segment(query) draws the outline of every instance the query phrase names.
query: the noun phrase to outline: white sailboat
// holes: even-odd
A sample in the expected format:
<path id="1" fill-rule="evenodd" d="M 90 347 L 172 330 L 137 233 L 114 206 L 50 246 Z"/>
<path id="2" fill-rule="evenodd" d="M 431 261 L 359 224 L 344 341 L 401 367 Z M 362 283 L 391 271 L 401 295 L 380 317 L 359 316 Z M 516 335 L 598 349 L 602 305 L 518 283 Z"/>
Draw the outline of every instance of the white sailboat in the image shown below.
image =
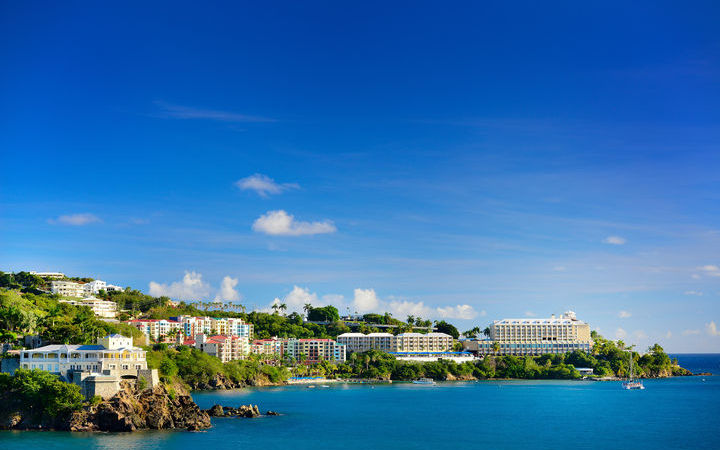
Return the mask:
<path id="1" fill-rule="evenodd" d="M 634 378 L 634 373 L 632 352 L 629 352 L 630 358 L 630 372 L 628 380 L 622 383 L 623 389 L 630 390 L 641 390 L 645 388 L 642 381 Z"/>

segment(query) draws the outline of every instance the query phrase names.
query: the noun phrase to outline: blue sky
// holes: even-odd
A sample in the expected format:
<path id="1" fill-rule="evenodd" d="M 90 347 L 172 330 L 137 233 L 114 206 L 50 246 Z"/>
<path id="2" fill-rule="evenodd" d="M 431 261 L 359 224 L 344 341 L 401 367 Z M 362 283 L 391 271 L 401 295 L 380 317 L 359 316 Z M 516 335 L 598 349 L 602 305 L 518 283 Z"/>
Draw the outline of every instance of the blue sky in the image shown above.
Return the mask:
<path id="1" fill-rule="evenodd" d="M 720 351 L 720 30 L 720 7 L 714 2 L 666 2 L 538 5 L 534 2 L 508 4 L 404 2 L 392 3 L 280 2 L 260 7 L 233 3 L 131 2 L 126 4 L 5 2 L 0 7 L 0 148 L 3 170 L 0 179 L 0 270 L 58 270 L 181 298 L 225 299 L 265 309 L 278 297 L 295 308 L 305 302 L 337 305 L 344 311 L 376 309 L 450 320 L 463 329 L 506 317 L 543 317 L 571 309 L 608 337 L 621 337 L 642 347 L 658 341 L 670 351 Z"/>

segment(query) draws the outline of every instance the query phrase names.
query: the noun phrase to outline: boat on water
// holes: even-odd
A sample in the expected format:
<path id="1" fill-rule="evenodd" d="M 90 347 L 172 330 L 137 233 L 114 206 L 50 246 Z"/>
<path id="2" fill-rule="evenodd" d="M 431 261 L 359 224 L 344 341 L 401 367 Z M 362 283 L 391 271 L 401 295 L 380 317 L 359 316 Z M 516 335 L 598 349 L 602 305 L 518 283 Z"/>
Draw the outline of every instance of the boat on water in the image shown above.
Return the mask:
<path id="1" fill-rule="evenodd" d="M 411 381 L 413 384 L 428 385 L 434 385 L 436 384 L 435 381 L 430 378 L 419 378 L 421 379 Z"/>
<path id="2" fill-rule="evenodd" d="M 630 371 L 628 380 L 622 383 L 622 388 L 626 390 L 641 390 L 645 389 L 642 381 L 634 378 L 634 373 L 632 352 L 629 352 L 630 356 Z"/>

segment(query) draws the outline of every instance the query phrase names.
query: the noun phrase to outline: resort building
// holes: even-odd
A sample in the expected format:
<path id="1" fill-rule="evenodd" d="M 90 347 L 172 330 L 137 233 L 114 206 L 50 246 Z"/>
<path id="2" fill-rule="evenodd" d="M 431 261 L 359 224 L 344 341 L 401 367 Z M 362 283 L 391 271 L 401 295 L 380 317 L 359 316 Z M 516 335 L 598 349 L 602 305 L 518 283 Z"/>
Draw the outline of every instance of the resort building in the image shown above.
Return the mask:
<path id="1" fill-rule="evenodd" d="M 285 358 L 293 358 L 299 362 L 304 362 L 308 364 L 319 362 L 323 360 L 335 362 L 346 362 L 346 346 L 331 339 L 296 339 L 293 338 L 285 340 L 283 352 Z"/>
<path id="2" fill-rule="evenodd" d="M 565 353 L 577 350 L 588 352 L 593 348 L 589 324 L 578 320 L 574 312 L 569 311 L 557 318 L 553 314 L 550 318 L 542 319 L 506 319 L 494 321 L 490 327 L 490 334 L 489 339 L 469 339 L 463 341 L 463 345 L 466 350 L 480 354 L 517 355 L 536 355 L 552 353 Z"/>
<path id="3" fill-rule="evenodd" d="M 266 356 L 272 359 L 282 359 L 283 355 L 283 340 L 275 338 L 273 339 L 268 339 L 254 340 L 251 345 L 251 353 L 253 354 Z"/>
<path id="4" fill-rule="evenodd" d="M 249 341 L 253 333 L 253 325 L 245 322 L 238 318 L 224 318 L 196 317 L 184 315 L 176 317 L 172 317 L 168 320 L 138 319 L 124 322 L 139 329 L 150 339 L 156 342 L 175 342 L 178 335 L 188 338 L 192 338 L 199 334 L 210 335 L 223 335 L 244 337 Z"/>
<path id="5" fill-rule="evenodd" d="M 233 360 L 244 359 L 250 352 L 250 345 L 247 337 L 222 335 L 208 336 L 204 334 L 197 334 L 194 339 L 184 340 L 183 345 L 192 346 L 212 356 L 219 358 L 223 363 Z"/>
<path id="6" fill-rule="evenodd" d="M 84 290 L 81 283 L 71 281 L 61 280 L 53 280 L 51 283 L 51 291 L 53 294 L 57 294 L 64 297 L 75 297 L 79 298 L 83 297 Z"/>
<path id="7" fill-rule="evenodd" d="M 309 364 L 318 362 L 324 360 L 335 362 L 342 362 L 346 361 L 346 346 L 331 339 L 319 339 L 273 338 L 253 341 L 251 345 L 251 353 L 258 355 L 265 355 L 274 359 L 287 359 L 292 358 L 299 362 L 303 362 Z"/>
<path id="8" fill-rule="evenodd" d="M 423 352 L 447 352 L 452 350 L 453 342 L 452 336 L 444 333 L 437 333 L 435 332 L 426 334 L 411 332 L 394 335 L 387 333 L 372 333 L 368 334 L 356 333 L 345 333 L 338 336 L 338 342 L 347 345 L 347 352 L 364 352 L 370 350 L 378 350 L 390 353 Z"/>
<path id="9" fill-rule="evenodd" d="M 96 280 L 86 283 L 64 280 L 53 280 L 51 283 L 51 293 L 66 297 L 75 297 L 79 298 L 88 297 L 99 294 L 101 290 L 107 291 L 117 291 L 122 292 L 123 288 L 113 285 L 108 284 L 104 281 L 100 280 Z"/>
<path id="10" fill-rule="evenodd" d="M 60 279 L 65 278 L 65 274 L 64 273 L 56 272 L 42 272 L 30 271 L 29 274 L 37 276 L 42 278 L 51 279 Z"/>
<path id="11" fill-rule="evenodd" d="M 109 319 L 115 318 L 117 313 L 117 304 L 113 301 L 105 300 L 94 297 L 89 297 L 78 300 L 60 300 L 60 303 L 66 303 L 77 306 L 86 306 L 90 308 L 97 317 Z"/>
<path id="12" fill-rule="evenodd" d="M 136 376 L 138 371 L 147 369 L 146 352 L 140 348 L 134 347 L 132 338 L 114 334 L 103 338 L 99 338 L 96 345 L 71 345 L 67 344 L 49 345 L 30 350 L 21 350 L 20 355 L 20 367 L 26 369 L 39 369 L 58 374 L 70 381 L 74 372 L 108 373 L 120 376 Z"/>

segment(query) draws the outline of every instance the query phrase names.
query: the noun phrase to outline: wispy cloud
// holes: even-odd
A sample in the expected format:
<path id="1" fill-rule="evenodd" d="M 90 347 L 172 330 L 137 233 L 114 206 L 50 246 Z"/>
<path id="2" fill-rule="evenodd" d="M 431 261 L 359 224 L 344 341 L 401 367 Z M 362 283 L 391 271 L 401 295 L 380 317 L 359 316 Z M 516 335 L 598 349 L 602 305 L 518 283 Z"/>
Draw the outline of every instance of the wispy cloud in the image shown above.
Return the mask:
<path id="1" fill-rule="evenodd" d="M 235 184 L 240 190 L 250 190 L 255 192 L 262 197 L 266 198 L 272 194 L 278 194 L 291 189 L 298 189 L 299 185 L 295 183 L 277 183 L 271 178 L 265 175 L 256 173 L 248 177 L 238 180 Z"/>
<path id="2" fill-rule="evenodd" d="M 54 219 L 48 219 L 48 223 L 52 224 L 72 226 L 81 226 L 103 222 L 100 218 L 93 214 L 89 213 L 80 213 L 76 214 L 62 215 Z"/>
<path id="3" fill-rule="evenodd" d="M 535 312 L 531 311 L 525 311 L 524 315 L 527 317 L 536 317 L 537 314 Z"/>
<path id="4" fill-rule="evenodd" d="M 623 245 L 628 241 L 624 238 L 619 236 L 607 236 L 603 241 L 603 243 L 614 245 Z"/>
<path id="5" fill-rule="evenodd" d="M 627 331 L 622 328 L 617 328 L 616 332 L 615 333 L 615 338 L 618 339 L 623 339 L 627 337 Z"/>
<path id="6" fill-rule="evenodd" d="M 694 290 L 684 291 L 684 295 L 693 296 L 703 296 L 703 292 Z"/>
<path id="7" fill-rule="evenodd" d="M 716 265 L 707 265 L 697 268 L 702 271 L 705 275 L 716 277 L 720 277 L 720 268 Z"/>
<path id="8" fill-rule="evenodd" d="M 708 334 L 709 335 L 714 337 L 716 336 L 720 336 L 720 330 L 718 330 L 716 323 L 712 321 L 706 325 L 706 330 Z"/>
<path id="9" fill-rule="evenodd" d="M 289 214 L 283 210 L 270 211 L 256 219 L 252 226 L 254 231 L 270 235 L 285 236 L 296 236 L 335 233 L 337 229 L 332 221 L 327 220 L 323 221 L 309 222 L 295 220 L 294 216 Z"/>
<path id="10" fill-rule="evenodd" d="M 168 103 L 161 101 L 155 101 L 154 104 L 158 107 L 159 111 L 154 114 L 157 117 L 175 119 L 189 119 L 210 120 L 233 123 L 253 123 L 274 122 L 277 120 L 270 118 L 243 114 L 221 110 L 207 109 L 178 105 Z"/>
<path id="11" fill-rule="evenodd" d="M 622 310 L 618 313 L 618 317 L 622 319 L 629 318 L 633 315 L 629 312 L 624 310 Z"/>
<path id="12" fill-rule="evenodd" d="M 689 335 L 698 335 L 700 334 L 700 330 L 694 329 L 687 329 L 682 332 L 682 335 L 688 336 Z"/>

